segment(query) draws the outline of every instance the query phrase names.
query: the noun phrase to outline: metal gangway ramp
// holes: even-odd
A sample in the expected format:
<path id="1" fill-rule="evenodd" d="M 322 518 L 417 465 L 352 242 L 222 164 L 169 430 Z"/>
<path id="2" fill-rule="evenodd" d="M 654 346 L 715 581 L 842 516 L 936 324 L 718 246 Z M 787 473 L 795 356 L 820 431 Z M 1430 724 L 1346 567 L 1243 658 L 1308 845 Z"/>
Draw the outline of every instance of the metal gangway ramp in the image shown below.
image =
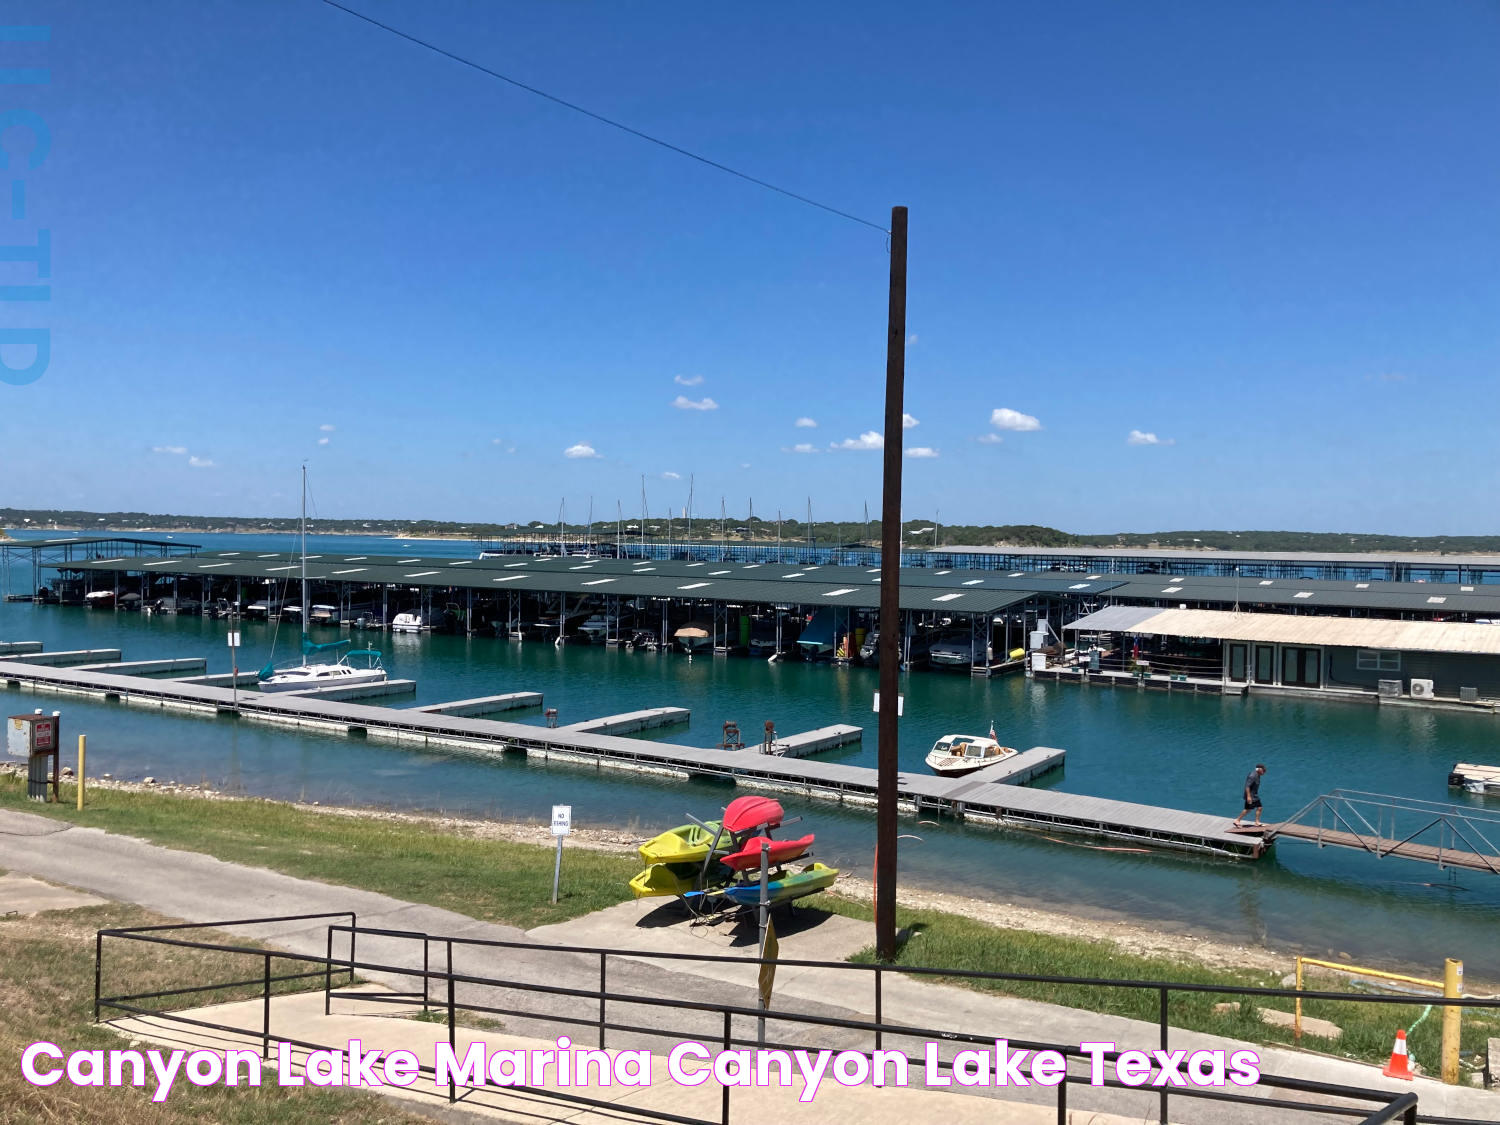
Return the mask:
<path id="1" fill-rule="evenodd" d="M 1379 857 L 1395 856 L 1500 875 L 1500 812 L 1484 809 L 1349 790 L 1337 789 L 1314 799 L 1285 822 L 1268 826 L 1263 837 L 1267 843 L 1283 837 L 1310 841 L 1322 845 L 1361 849 Z"/>

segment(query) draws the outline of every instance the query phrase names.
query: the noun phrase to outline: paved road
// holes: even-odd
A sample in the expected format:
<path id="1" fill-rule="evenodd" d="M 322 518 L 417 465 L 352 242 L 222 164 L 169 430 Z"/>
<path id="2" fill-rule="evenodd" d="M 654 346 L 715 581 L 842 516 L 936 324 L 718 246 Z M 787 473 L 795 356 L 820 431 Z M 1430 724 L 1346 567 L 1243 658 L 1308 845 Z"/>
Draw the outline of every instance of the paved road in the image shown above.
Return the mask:
<path id="1" fill-rule="evenodd" d="M 558 941 L 626 949 L 650 947 L 650 931 L 613 932 L 589 918 L 527 932 L 375 893 L 302 879 L 23 813 L 0 810 L 0 866 L 191 922 L 354 910 L 363 926 L 520 943 L 520 948 L 502 950 L 455 946 L 454 969 L 493 980 L 595 990 L 599 980 L 599 957 L 557 951 Z M 1156 1025 L 888 975 L 883 1001 L 886 1022 L 989 1036 L 1068 1043 L 1102 1039 L 1145 1050 L 1158 1045 Z M 607 980 L 610 992 L 755 1007 L 754 970 L 691 963 L 674 970 L 631 957 L 610 957 Z M 552 996 L 491 986 L 460 986 L 460 1002 L 516 1009 L 536 1018 L 503 1017 L 507 1029 L 522 1035 L 572 1034 L 581 1044 L 592 1044 L 593 1030 L 562 1025 L 560 1017 L 595 1018 L 597 999 Z M 856 973 L 815 970 L 787 976 L 777 990 L 777 1009 L 866 1021 L 874 1016 L 869 981 Z M 1185 1031 L 1172 1031 L 1172 1048 L 1257 1049 L 1265 1072 L 1400 1092 L 1412 1086 L 1382 1079 L 1374 1067 L 1244 1044 Z M 608 1046 L 655 1048 L 688 1037 L 713 1042 L 722 1035 L 722 1015 L 612 1002 L 608 1019 L 640 1026 L 640 1032 L 610 1032 Z M 1423 1113 L 1500 1121 L 1500 1095 L 1418 1081 Z M 1333 1121 L 1328 1117 L 1218 1106 L 1177 1098 L 1173 1118 L 1216 1125 L 1255 1121 Z M 293 923 L 228 929 L 292 952 L 323 957 L 328 934 L 323 924 Z M 1070 1105 L 1141 1116 L 1155 1113 L 1156 1095 L 1073 1086 L 1069 1091 Z M 421 941 L 360 937 L 358 960 L 417 970 L 422 964 Z M 783 1025 L 769 1034 L 804 1046 L 869 1047 L 869 1038 L 859 1032 Z M 365 971 L 362 975 L 397 988 L 420 988 L 413 978 Z M 1006 1091 L 1008 1098 L 1051 1102 L 1051 1090 Z M 433 967 L 446 966 L 446 946 L 430 946 Z M 751 1034 L 748 1023 L 735 1034 Z"/>

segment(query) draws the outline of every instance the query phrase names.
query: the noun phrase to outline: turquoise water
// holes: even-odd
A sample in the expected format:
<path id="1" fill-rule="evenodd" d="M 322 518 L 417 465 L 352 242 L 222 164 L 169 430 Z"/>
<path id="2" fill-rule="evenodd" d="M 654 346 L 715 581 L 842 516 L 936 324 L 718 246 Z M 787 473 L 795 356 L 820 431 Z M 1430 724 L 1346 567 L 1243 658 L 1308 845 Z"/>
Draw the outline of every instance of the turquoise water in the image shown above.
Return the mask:
<path id="1" fill-rule="evenodd" d="M 1044 782 L 1071 791 L 1229 815 L 1238 812 L 1241 779 L 1257 760 L 1270 767 L 1262 791 L 1272 820 L 1336 786 L 1462 804 L 1444 783 L 1453 761 L 1496 761 L 1496 720 L 1483 716 L 1266 697 L 1194 697 L 918 672 L 904 678 L 902 768 L 919 772 L 926 749 L 942 733 L 995 729 L 1005 743 L 1065 747 L 1067 769 Z M 1500 878 L 1283 841 L 1257 864 L 1105 851 L 1022 832 L 1000 832 L 912 818 L 903 823 L 902 873 L 909 882 L 1017 903 L 1129 918 L 1251 942 L 1435 967 L 1443 956 L 1463 957 L 1472 976 L 1500 977 L 1500 947 L 1493 930 L 1500 913 Z M 484 761 L 216 719 L 183 717 L 61 697 L 10 695 L 8 710 L 61 709 L 68 735 L 88 731 L 93 771 L 200 781 L 255 794 L 543 820 L 553 802 L 574 804 L 577 822 L 638 827 L 643 835 L 717 810 L 732 794 L 723 784 L 639 778 L 581 768 Z M 718 742 L 723 720 L 734 719 L 752 743 L 768 718 L 785 734 L 842 721 L 866 727 L 866 741 L 829 757 L 867 766 L 874 763 L 873 669 L 625 652 L 585 646 L 522 645 L 490 637 L 386 636 L 381 639 L 393 675 L 418 681 L 417 704 L 518 690 L 542 691 L 564 723 L 649 706 L 690 707 L 692 723 L 651 734 L 665 741 L 708 747 Z M 41 640 L 50 648 L 118 647 L 131 659 L 202 654 L 213 672 L 229 669 L 223 622 L 10 603 L 0 608 L 0 639 Z M 874 818 L 817 802 L 791 802 L 819 835 L 818 858 L 867 876 L 870 868 Z M 274 626 L 245 622 L 241 666 L 258 667 L 269 653 Z M 379 541 L 351 539 L 318 547 L 371 551 Z M 281 627 L 281 654 L 294 652 L 295 630 Z M 469 544 L 420 544 L 465 555 Z"/>

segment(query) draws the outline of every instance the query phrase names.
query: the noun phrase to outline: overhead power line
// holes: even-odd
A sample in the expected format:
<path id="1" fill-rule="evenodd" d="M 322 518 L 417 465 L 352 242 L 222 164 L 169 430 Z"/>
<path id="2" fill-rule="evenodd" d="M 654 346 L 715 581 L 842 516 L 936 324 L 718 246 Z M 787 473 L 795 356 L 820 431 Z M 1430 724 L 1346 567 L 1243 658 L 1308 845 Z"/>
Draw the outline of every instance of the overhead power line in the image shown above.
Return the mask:
<path id="1" fill-rule="evenodd" d="M 383 22 L 334 0 L 321 0 L 324 4 L 406 41 L 517 88 L 611 127 L 747 182 L 888 235 L 889 231 L 885 226 L 787 189 L 686 149 L 540 89 Z"/>

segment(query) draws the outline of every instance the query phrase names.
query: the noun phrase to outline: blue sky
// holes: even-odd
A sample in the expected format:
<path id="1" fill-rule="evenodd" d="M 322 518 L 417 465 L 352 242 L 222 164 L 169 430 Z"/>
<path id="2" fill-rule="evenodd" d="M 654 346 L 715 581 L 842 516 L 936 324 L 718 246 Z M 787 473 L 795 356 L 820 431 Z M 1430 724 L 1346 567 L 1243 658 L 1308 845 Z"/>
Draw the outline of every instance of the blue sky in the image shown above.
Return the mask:
<path id="1" fill-rule="evenodd" d="M 1035 522 L 1077 530 L 1276 527 L 1442 534 L 1494 532 L 1500 380 L 1500 5 L 1476 2 L 1174 3 L 710 5 L 350 0 L 360 10 L 666 139 L 883 224 L 896 202 L 912 208 L 907 410 L 906 469 L 906 513 L 951 522 Z M 49 65 L 49 85 L 4 88 L 9 105 L 40 113 L 53 138 L 8 243 L 52 232 L 51 301 L 0 304 L 0 327 L 48 327 L 52 362 L 35 383 L 0 386 L 0 505 L 292 515 L 301 460 L 308 459 L 321 515 L 494 520 L 569 517 L 639 511 L 642 473 L 653 513 L 684 506 L 693 474 L 698 513 L 755 512 L 854 518 L 879 504 L 879 456 L 862 437 L 881 431 L 887 264 L 884 236 L 681 159 L 399 41 L 313 0 L 164 0 L 151 4 L 13 4 L 9 21 L 51 25 L 50 43 L 0 43 L 10 65 Z M 13 178 L 32 142 L 19 127 L 4 134 Z M 8 284 L 35 283 L 33 263 L 0 265 Z"/>

